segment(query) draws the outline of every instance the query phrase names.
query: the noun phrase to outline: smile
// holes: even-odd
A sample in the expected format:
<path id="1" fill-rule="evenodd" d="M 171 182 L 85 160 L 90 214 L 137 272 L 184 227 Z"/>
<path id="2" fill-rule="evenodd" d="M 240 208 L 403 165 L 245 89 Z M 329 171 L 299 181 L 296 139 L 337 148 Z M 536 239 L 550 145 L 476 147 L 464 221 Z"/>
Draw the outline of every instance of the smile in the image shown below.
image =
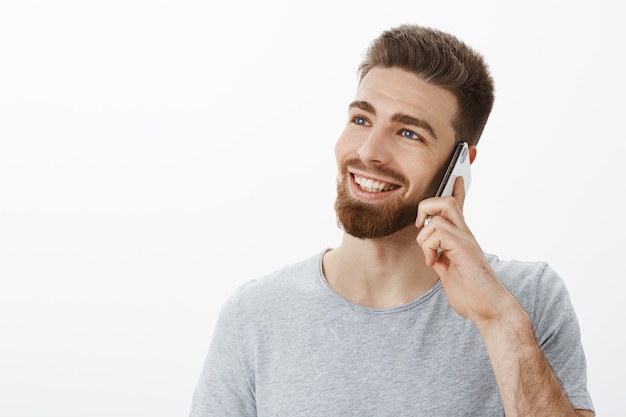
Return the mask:
<path id="1" fill-rule="evenodd" d="M 366 178 L 355 175 L 353 175 L 355 183 L 363 190 L 368 192 L 377 193 L 389 191 L 399 188 L 399 186 L 394 184 L 373 180 L 370 178 Z"/>

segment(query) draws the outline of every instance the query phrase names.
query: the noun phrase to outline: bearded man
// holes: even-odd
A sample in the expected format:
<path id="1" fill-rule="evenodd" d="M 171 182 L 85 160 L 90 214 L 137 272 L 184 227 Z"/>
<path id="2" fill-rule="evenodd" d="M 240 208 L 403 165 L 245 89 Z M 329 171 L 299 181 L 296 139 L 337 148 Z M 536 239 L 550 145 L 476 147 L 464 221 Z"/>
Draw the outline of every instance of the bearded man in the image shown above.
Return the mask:
<path id="1" fill-rule="evenodd" d="M 362 64 L 355 98 L 348 106 L 348 122 L 335 147 L 338 170 L 336 210 L 344 235 L 341 245 L 242 286 L 223 307 L 192 403 L 191 416 L 360 416 L 593 416 L 593 405 L 586 386 L 586 365 L 577 320 L 561 278 L 546 263 L 505 261 L 483 252 L 463 217 L 463 205 L 466 193 L 462 176 L 457 178 L 452 196 L 433 198 L 457 143 L 468 142 L 470 162 L 476 159 L 477 145 L 494 102 L 493 82 L 482 56 L 450 34 L 414 25 L 404 25 L 385 32 L 372 43 Z"/>

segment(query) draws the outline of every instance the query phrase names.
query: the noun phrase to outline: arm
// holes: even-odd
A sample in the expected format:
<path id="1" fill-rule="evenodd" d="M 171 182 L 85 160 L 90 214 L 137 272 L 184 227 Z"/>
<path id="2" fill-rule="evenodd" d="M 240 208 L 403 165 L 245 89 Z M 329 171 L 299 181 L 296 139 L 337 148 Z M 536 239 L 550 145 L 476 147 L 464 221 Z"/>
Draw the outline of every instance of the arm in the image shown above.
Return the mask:
<path id="1" fill-rule="evenodd" d="M 496 377 L 507 416 L 557 415 L 562 416 L 593 416 L 594 412 L 586 410 L 574 410 L 555 373 L 538 345 L 533 332 L 532 326 L 527 314 L 515 300 L 509 300 L 511 304 L 509 312 L 501 318 L 478 323 L 477 326 L 484 340 Z"/>
<path id="2" fill-rule="evenodd" d="M 527 313 L 502 283 L 485 258 L 481 249 L 465 223 L 462 213 L 464 190 L 461 179 L 456 180 L 454 197 L 429 199 L 420 203 L 416 224 L 420 230 L 417 240 L 423 251 L 427 264 L 434 268 L 441 278 L 448 301 L 456 312 L 474 323 L 482 336 L 494 370 L 504 407 L 507 416 L 557 415 L 562 416 L 594 416 L 592 411 L 574 410 L 556 374 L 553 370 L 535 338 L 532 323 Z M 428 225 L 424 225 L 424 218 L 435 215 Z M 442 249 L 441 255 L 437 254 L 437 247 Z"/>

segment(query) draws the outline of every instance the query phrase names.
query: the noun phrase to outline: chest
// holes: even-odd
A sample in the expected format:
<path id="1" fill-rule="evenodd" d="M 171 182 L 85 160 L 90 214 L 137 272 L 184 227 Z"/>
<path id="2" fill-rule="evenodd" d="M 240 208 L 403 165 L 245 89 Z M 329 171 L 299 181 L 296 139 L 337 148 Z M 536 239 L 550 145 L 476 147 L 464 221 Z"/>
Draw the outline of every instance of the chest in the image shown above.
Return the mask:
<path id="1" fill-rule="evenodd" d="M 356 313 L 336 314 L 330 312 L 321 315 L 294 317 L 261 329 L 257 335 L 256 347 L 248 356 L 256 398 L 258 416 L 377 416 L 400 416 L 502 415 L 500 400 L 492 369 L 481 339 L 471 323 L 455 315 L 444 312 L 432 312 L 419 314 L 365 315 Z"/>

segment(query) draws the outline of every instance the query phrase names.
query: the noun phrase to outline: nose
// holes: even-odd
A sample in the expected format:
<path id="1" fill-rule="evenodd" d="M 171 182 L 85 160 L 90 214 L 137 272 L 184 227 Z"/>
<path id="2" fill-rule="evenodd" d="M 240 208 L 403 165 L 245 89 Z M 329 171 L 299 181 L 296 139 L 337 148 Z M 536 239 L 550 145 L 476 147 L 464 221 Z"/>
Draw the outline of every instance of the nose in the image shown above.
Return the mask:
<path id="1" fill-rule="evenodd" d="M 357 149 L 357 154 L 361 160 L 367 163 L 379 165 L 387 165 L 390 159 L 390 141 L 383 132 L 372 129 L 361 144 Z"/>

